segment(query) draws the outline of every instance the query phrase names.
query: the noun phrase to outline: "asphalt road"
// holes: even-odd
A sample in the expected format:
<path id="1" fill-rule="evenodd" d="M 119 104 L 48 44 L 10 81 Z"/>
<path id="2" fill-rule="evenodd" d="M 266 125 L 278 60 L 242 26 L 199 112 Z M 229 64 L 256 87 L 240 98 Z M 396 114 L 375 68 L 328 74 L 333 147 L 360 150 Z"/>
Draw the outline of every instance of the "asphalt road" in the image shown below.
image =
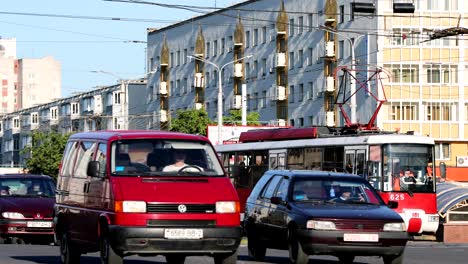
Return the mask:
<path id="1" fill-rule="evenodd" d="M 432 242 L 410 242 L 407 248 L 404 263 L 413 264 L 436 264 L 440 263 L 449 264 L 457 264 L 468 263 L 468 244 L 447 244 Z M 58 250 L 58 246 L 22 245 L 0 245 L 0 264 L 59 264 Z M 271 250 L 267 250 L 267 257 L 264 262 L 255 262 L 248 259 L 245 245 L 242 245 L 239 250 L 238 263 L 269 263 L 284 264 L 288 263 L 288 255 L 287 251 Z M 165 257 L 144 257 L 133 256 L 125 258 L 125 264 L 138 264 L 165 263 Z M 337 258 L 328 256 L 311 256 L 309 263 L 326 264 L 335 264 L 339 263 Z M 212 259 L 208 257 L 188 257 L 186 263 L 191 264 L 209 264 L 214 263 Z M 366 264 L 383 263 L 382 259 L 377 257 L 357 257 L 355 263 Z M 84 255 L 81 258 L 81 263 L 90 264 L 99 264 L 98 253 Z"/>

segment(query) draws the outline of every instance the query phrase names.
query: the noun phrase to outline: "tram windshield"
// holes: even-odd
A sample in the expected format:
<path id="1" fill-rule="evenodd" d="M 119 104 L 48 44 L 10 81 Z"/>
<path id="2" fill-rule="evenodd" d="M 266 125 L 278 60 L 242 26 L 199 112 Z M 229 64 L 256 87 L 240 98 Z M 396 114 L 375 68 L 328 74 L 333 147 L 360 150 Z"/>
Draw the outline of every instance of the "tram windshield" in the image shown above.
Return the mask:
<path id="1" fill-rule="evenodd" d="M 375 146 L 371 147 L 371 159 L 369 163 L 369 181 L 373 183 L 374 187 L 383 191 L 399 191 L 411 193 L 431 193 L 435 191 L 433 182 L 432 167 L 432 146 L 428 145 L 404 144 L 389 144 L 381 146 Z M 383 155 L 372 155 L 372 152 L 379 152 Z M 382 160 L 376 158 L 378 156 L 382 157 Z M 383 171 L 382 178 L 379 171 Z M 376 157 L 373 161 L 372 156 Z M 378 169 L 381 165 L 382 170 Z M 381 148 L 381 153 L 379 148 Z"/>

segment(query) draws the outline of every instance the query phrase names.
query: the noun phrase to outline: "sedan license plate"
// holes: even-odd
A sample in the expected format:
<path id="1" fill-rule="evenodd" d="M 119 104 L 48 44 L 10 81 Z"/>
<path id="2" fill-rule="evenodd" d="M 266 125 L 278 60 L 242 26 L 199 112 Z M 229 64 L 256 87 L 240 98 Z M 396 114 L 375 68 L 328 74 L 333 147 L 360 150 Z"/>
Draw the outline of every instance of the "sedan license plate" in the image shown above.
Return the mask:
<path id="1" fill-rule="evenodd" d="M 27 227 L 38 228 L 48 228 L 52 227 L 52 222 L 50 221 L 28 221 L 27 223 Z"/>
<path id="2" fill-rule="evenodd" d="M 377 234 L 344 234 L 343 240 L 346 242 L 378 242 L 379 238 L 379 235 Z"/>
<path id="3" fill-rule="evenodd" d="M 203 230 L 201 229 L 165 229 L 164 237 L 168 239 L 199 239 L 203 238 Z"/>

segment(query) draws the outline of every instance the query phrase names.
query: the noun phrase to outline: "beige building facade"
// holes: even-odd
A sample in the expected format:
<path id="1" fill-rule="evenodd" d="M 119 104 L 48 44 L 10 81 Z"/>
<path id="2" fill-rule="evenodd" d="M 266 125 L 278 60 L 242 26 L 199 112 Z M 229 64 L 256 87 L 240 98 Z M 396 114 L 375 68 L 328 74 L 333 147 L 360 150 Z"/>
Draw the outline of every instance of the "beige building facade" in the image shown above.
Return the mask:
<path id="1" fill-rule="evenodd" d="M 383 80 L 385 93 L 388 101 L 382 108 L 378 120 L 378 126 L 386 130 L 395 130 L 403 132 L 411 131 L 433 137 L 436 141 L 436 160 L 444 162 L 450 167 L 467 167 L 468 163 L 465 159 L 468 154 L 468 90 L 466 62 L 467 54 L 466 38 L 462 35 L 448 35 L 441 38 L 435 37 L 456 28 L 465 26 L 466 11 L 468 7 L 467 1 L 447 0 L 431 0 L 427 1 L 415 1 L 416 9 L 415 14 L 403 14 L 395 15 L 391 9 L 392 1 L 378 1 L 379 31 L 386 32 L 385 37 L 379 37 L 379 47 L 378 57 L 379 65 L 390 72 L 391 76 L 387 79 Z"/>
<path id="2" fill-rule="evenodd" d="M 18 59 L 16 56 L 16 38 L 0 38 L 0 71 L 1 93 L 1 99 L 0 114 L 4 114 L 41 104 L 50 102 L 61 97 L 61 67 L 60 63 L 50 56 L 42 58 L 26 58 Z"/>

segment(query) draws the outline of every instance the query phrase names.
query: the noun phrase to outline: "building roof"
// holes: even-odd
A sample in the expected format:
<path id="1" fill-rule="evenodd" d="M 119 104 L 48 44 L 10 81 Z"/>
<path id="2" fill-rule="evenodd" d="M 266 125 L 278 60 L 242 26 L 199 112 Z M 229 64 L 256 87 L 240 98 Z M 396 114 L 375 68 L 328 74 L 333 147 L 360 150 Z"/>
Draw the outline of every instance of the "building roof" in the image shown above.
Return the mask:
<path id="1" fill-rule="evenodd" d="M 437 202 L 438 212 L 440 216 L 444 217 L 450 209 L 451 210 L 459 204 L 462 204 L 466 200 L 468 200 L 468 184 L 456 182 L 443 182 L 437 184 Z"/>

